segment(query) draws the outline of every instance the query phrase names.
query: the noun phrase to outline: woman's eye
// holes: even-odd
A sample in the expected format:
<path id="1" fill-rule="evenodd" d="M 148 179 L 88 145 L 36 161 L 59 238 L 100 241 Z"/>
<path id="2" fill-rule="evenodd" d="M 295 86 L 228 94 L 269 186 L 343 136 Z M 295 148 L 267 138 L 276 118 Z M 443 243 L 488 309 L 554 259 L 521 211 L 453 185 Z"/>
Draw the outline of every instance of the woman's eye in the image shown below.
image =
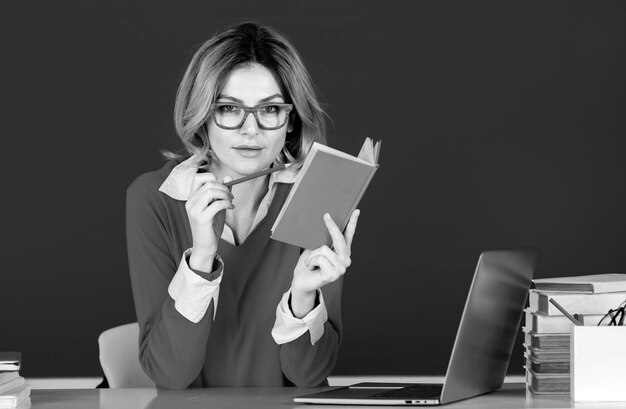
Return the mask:
<path id="1" fill-rule="evenodd" d="M 275 113 L 278 111 L 279 107 L 274 105 L 267 105 L 269 106 L 264 106 L 263 109 L 264 113 Z"/>
<path id="2" fill-rule="evenodd" d="M 237 112 L 239 108 L 237 106 L 231 105 L 222 105 L 220 106 L 219 107 L 219 111 L 223 113 L 230 113 Z"/>

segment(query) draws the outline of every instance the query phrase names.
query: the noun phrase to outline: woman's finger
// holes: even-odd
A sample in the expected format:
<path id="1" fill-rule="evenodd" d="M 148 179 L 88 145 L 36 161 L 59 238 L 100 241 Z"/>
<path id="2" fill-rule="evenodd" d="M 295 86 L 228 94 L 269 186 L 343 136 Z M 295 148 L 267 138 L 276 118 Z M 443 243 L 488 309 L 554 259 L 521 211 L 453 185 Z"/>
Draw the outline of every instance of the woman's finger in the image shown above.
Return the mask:
<path id="1" fill-rule="evenodd" d="M 348 251 L 348 255 L 352 254 L 351 253 L 351 248 L 353 239 L 357 225 L 358 219 L 360 214 L 360 210 L 356 208 L 353 212 L 350 218 L 350 220 L 346 228 L 344 235 L 345 240 Z"/>
<path id="2" fill-rule="evenodd" d="M 319 255 L 314 258 L 311 262 L 311 266 L 315 266 L 319 268 L 319 273 L 322 279 L 326 282 L 332 282 L 338 279 L 342 274 L 338 269 L 336 269 L 332 262 L 323 255 Z"/>
<path id="3" fill-rule="evenodd" d="M 196 173 L 193 177 L 191 187 L 189 193 L 190 198 L 201 186 L 210 181 L 217 182 L 217 177 L 211 173 L 208 172 L 204 173 Z"/>
<path id="4" fill-rule="evenodd" d="M 322 246 L 313 251 L 305 263 L 308 266 L 317 265 L 313 258 L 317 258 L 322 257 L 326 258 L 333 266 L 336 270 L 337 269 L 342 275 L 350 264 L 349 258 L 343 257 L 332 250 L 326 246 Z"/>
<path id="5" fill-rule="evenodd" d="M 331 236 L 334 250 L 343 257 L 344 255 L 349 256 L 346 252 L 346 243 L 344 237 L 336 224 L 327 212 L 324 216 L 324 221 Z"/>
<path id="6" fill-rule="evenodd" d="M 209 220 L 216 218 L 215 217 L 220 211 L 225 210 L 232 207 L 231 201 L 223 200 L 217 200 L 212 203 L 207 208 L 202 211 L 200 219 L 207 224 Z"/>
<path id="7" fill-rule="evenodd" d="M 227 198 L 232 201 L 233 195 L 227 187 L 220 183 L 210 181 L 201 186 L 188 201 L 190 206 L 195 208 L 196 204 L 202 208 L 206 207 L 214 200 Z"/>

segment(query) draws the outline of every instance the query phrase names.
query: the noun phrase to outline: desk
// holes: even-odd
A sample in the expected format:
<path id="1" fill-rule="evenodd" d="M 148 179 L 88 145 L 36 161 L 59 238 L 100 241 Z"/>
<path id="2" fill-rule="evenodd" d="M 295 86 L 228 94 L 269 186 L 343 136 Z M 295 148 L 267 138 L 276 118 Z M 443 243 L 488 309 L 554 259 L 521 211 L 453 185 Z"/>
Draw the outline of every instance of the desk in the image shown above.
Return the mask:
<path id="1" fill-rule="evenodd" d="M 290 400 L 295 396 L 312 392 L 315 389 L 279 388 L 208 388 L 177 391 L 150 389 L 91 389 L 69 390 L 32 390 L 31 395 L 31 409 L 160 409 L 257 408 L 293 408 L 312 409 L 349 408 L 348 406 L 312 405 L 295 404 Z M 550 408 L 626 408 L 626 402 L 614 403 L 575 403 L 566 396 L 558 397 L 554 396 L 541 398 L 526 397 L 524 384 L 507 384 L 496 392 L 443 406 L 447 408 L 485 409 Z M 359 409 L 365 406 L 352 406 Z"/>

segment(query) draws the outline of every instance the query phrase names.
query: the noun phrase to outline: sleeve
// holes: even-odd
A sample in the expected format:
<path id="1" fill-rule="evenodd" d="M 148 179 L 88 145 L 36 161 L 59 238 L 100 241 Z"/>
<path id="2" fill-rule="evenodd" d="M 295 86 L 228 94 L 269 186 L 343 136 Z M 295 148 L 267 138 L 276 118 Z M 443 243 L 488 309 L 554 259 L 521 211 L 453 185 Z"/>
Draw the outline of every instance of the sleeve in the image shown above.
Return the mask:
<path id="1" fill-rule="evenodd" d="M 290 307 L 291 289 L 283 295 L 283 296 L 276 310 L 276 319 L 275 324 L 272 330 L 272 335 L 276 343 L 280 345 L 293 341 L 308 331 L 310 335 L 310 341 L 312 346 L 322 337 L 324 330 L 324 325 L 328 318 L 327 312 L 323 297 L 321 290 L 317 290 L 317 300 L 316 305 L 306 316 L 301 319 L 295 317 Z"/>
<path id="2" fill-rule="evenodd" d="M 213 320 L 217 310 L 219 295 L 219 286 L 221 282 L 223 269 L 223 263 L 220 257 L 216 255 L 212 272 L 205 273 L 189 268 L 188 261 L 191 254 L 191 249 L 188 249 L 183 255 L 177 271 L 168 287 L 168 293 L 174 301 L 176 310 L 191 322 L 198 323 L 204 316 L 212 300 L 213 302 Z"/>
<path id="3" fill-rule="evenodd" d="M 276 342 L 280 345 L 280 358 L 281 368 L 286 377 L 298 387 L 313 387 L 327 384 L 326 378 L 330 375 L 335 366 L 341 341 L 342 332 L 341 309 L 341 297 L 343 281 L 343 276 L 336 281 L 325 286 L 321 289 L 319 303 L 309 314 L 301 319 L 296 319 L 290 309 L 286 315 L 290 316 L 286 325 L 281 325 L 281 317 L 285 312 L 281 306 L 290 292 L 286 293 L 277 309 L 277 320 L 272 333 Z"/>
<path id="4" fill-rule="evenodd" d="M 159 211 L 157 204 L 129 188 L 127 192 L 126 211 L 126 233 L 130 275 L 136 312 L 140 330 L 139 345 L 139 357 L 141 365 L 148 376 L 159 386 L 172 389 L 182 389 L 188 387 L 198 376 L 205 361 L 206 348 L 215 306 L 214 299 L 207 304 L 206 311 L 197 322 L 190 321 L 177 310 L 174 299 L 167 293 L 177 270 L 177 260 L 172 258 L 169 248 L 169 237 L 163 217 L 164 210 Z"/>

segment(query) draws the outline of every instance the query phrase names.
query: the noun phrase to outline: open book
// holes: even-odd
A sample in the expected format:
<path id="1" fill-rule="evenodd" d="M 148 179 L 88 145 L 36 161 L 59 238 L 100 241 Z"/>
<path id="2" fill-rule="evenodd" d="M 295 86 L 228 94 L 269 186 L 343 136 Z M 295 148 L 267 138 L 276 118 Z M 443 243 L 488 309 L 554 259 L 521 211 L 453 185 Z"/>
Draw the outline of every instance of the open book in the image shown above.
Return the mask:
<path id="1" fill-rule="evenodd" d="M 353 211 L 357 206 L 378 167 L 378 159 L 380 148 L 380 140 L 375 144 L 367 137 L 357 158 L 353 156 L 318 143 L 314 143 L 283 206 L 272 228 L 271 238 L 307 249 L 313 249 L 323 245 L 330 245 L 332 240 L 323 219 L 323 214 L 328 213 L 342 232 L 345 228 Z"/>

